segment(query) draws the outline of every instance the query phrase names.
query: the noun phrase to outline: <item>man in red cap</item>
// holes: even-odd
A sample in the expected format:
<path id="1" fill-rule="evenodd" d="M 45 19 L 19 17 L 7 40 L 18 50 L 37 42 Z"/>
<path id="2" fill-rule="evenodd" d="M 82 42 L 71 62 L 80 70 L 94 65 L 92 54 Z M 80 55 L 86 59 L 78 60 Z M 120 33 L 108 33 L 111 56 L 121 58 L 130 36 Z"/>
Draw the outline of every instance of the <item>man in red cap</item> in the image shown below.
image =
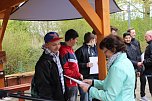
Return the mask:
<path id="1" fill-rule="evenodd" d="M 36 97 L 51 100 L 64 101 L 68 100 L 66 98 L 66 89 L 65 82 L 63 74 L 62 62 L 59 55 L 60 42 L 62 38 L 60 38 L 58 34 L 55 32 L 50 32 L 46 34 L 44 38 L 45 43 L 42 47 L 43 51 L 44 49 L 43 53 L 36 64 L 35 69 L 35 73 L 32 82 L 32 86 L 31 90 L 32 96 Z"/>

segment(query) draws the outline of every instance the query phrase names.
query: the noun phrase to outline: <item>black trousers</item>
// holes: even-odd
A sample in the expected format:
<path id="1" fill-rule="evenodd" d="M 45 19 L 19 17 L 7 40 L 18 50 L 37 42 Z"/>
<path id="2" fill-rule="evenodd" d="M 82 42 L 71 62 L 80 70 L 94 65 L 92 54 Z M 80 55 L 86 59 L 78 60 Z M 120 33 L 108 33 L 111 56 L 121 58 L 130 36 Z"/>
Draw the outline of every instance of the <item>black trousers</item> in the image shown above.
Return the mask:
<path id="1" fill-rule="evenodd" d="M 137 75 L 135 71 L 135 83 L 134 94 L 134 98 L 136 98 L 136 93 L 135 93 L 137 86 Z"/>
<path id="2" fill-rule="evenodd" d="M 149 90 L 151 94 L 152 97 L 152 75 L 151 77 L 147 77 L 148 80 Z"/>
<path id="3" fill-rule="evenodd" d="M 141 97 L 144 97 L 145 95 L 145 90 L 146 82 L 146 78 L 145 74 L 141 74 L 140 77 L 140 93 Z"/>
<path id="4" fill-rule="evenodd" d="M 140 93 L 141 97 L 144 97 L 145 95 L 145 91 L 146 81 L 146 77 L 144 73 L 143 72 L 142 70 L 140 73 Z M 135 81 L 135 83 L 134 96 L 136 99 L 136 95 L 135 91 L 137 87 L 137 74 L 135 72 L 135 78 L 136 76 Z"/>

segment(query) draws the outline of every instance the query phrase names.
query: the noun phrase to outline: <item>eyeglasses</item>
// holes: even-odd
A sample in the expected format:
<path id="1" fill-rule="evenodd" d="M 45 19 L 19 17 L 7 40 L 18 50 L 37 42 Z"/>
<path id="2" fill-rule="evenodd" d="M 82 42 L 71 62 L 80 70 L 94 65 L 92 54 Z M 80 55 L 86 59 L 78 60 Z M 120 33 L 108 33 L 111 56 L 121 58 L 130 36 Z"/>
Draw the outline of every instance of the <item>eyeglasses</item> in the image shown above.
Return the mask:
<path id="1" fill-rule="evenodd" d="M 103 52 L 105 55 L 107 53 L 108 49 L 104 49 Z"/>

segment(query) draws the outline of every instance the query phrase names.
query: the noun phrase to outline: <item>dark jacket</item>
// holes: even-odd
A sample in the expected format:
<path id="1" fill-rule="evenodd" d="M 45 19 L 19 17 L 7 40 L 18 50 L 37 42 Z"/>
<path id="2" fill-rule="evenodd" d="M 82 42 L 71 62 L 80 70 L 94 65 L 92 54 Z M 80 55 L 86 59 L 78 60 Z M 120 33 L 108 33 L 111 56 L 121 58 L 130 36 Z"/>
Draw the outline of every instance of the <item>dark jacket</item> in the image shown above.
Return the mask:
<path id="1" fill-rule="evenodd" d="M 98 56 L 97 46 L 95 44 L 94 47 L 91 48 L 93 48 L 95 52 L 95 56 Z"/>
<path id="2" fill-rule="evenodd" d="M 85 44 L 83 44 L 84 45 L 79 48 L 79 50 L 78 48 L 75 52 L 78 62 L 80 73 L 83 75 L 84 79 L 89 78 L 90 74 L 89 75 L 90 71 L 90 68 L 87 67 L 87 63 L 90 62 L 89 59 L 89 57 L 96 57 L 97 55 L 94 50 L 94 48 L 87 45 Z M 88 49 L 90 47 L 90 53 L 92 54 L 89 54 Z"/>
<path id="3" fill-rule="evenodd" d="M 147 46 L 145 51 L 144 60 L 143 62 L 145 67 L 145 74 L 148 75 L 152 75 L 152 41 L 148 42 L 149 45 Z"/>
<path id="4" fill-rule="evenodd" d="M 140 54 L 142 54 L 140 45 L 139 41 L 134 38 L 132 38 L 131 43 L 132 44 L 137 48 L 138 54 L 142 55 Z"/>
<path id="5" fill-rule="evenodd" d="M 139 71 L 140 70 L 137 65 L 138 62 L 140 62 L 140 57 L 139 59 L 140 55 L 139 52 L 137 51 L 139 51 L 133 44 L 127 43 L 126 44 L 127 47 L 126 48 L 127 52 L 126 50 L 127 56 L 127 58 L 130 59 L 131 62 L 133 63 L 134 69 Z"/>
<path id="6" fill-rule="evenodd" d="M 30 88 L 36 90 L 37 94 L 38 97 L 40 98 L 52 100 L 65 101 L 66 101 L 66 96 L 65 98 L 66 93 L 65 91 L 65 94 L 63 94 L 62 85 L 61 83 L 59 74 L 57 65 L 56 64 L 53 60 L 53 57 L 47 54 L 46 54 L 43 52 L 42 56 L 40 58 L 37 63 L 35 67 L 35 73 L 33 78 L 34 88 L 32 85 L 32 88 Z"/>

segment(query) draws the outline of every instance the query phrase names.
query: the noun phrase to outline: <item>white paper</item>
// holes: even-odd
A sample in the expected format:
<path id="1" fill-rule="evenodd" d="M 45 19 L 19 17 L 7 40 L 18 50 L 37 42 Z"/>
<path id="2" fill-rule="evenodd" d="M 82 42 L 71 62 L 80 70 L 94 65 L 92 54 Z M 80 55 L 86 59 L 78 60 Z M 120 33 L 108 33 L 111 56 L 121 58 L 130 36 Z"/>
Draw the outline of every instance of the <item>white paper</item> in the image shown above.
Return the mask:
<path id="1" fill-rule="evenodd" d="M 98 68 L 98 57 L 89 57 L 90 63 L 93 63 L 93 67 L 90 67 L 90 74 L 98 74 L 99 73 Z"/>
<path id="2" fill-rule="evenodd" d="M 87 84 L 79 80 L 73 78 L 66 75 L 63 76 L 79 84 Z"/>
<path id="3" fill-rule="evenodd" d="M 144 60 L 144 51 L 141 56 L 141 62 L 145 61 Z M 145 66 L 143 64 L 143 72 L 145 70 Z"/>
<path id="4" fill-rule="evenodd" d="M 144 60 L 144 51 L 141 56 L 141 62 L 145 61 Z"/>

